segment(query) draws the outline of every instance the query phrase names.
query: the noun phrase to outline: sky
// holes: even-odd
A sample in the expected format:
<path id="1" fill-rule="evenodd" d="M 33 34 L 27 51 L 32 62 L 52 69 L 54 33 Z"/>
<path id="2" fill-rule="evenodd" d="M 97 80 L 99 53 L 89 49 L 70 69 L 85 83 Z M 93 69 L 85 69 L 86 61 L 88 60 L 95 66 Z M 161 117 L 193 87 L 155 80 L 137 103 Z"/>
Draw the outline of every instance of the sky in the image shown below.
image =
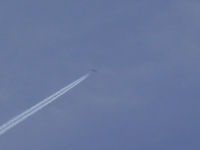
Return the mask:
<path id="1" fill-rule="evenodd" d="M 27 109 L 88 72 L 92 67 L 100 71 L 95 74 L 50 105 L 0 137 L 0 150 L 56 150 L 132 150 L 136 149 L 145 150 L 189 150 L 199 150 L 200 127 L 200 104 L 199 100 L 200 78 L 200 46 L 199 42 L 200 20 L 200 2 L 196 0 L 66 0 L 0 0 L 0 124 L 4 123 L 11 118 Z"/>

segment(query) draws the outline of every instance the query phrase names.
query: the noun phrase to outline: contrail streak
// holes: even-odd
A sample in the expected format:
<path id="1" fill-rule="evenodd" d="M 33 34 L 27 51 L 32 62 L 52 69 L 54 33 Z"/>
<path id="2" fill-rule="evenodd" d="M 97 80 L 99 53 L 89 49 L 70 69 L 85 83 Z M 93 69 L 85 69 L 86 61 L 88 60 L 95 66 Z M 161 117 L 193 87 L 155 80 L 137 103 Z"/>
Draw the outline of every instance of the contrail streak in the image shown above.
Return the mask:
<path id="1" fill-rule="evenodd" d="M 0 136 L 6 132 L 29 117 L 43 108 L 57 99 L 61 96 L 63 95 L 71 89 L 76 86 L 87 78 L 89 77 L 90 73 L 88 73 L 72 83 L 68 85 L 52 95 L 46 98 L 37 104 L 33 106 L 27 110 L 15 117 L 6 123 L 1 126 L 0 127 Z"/>

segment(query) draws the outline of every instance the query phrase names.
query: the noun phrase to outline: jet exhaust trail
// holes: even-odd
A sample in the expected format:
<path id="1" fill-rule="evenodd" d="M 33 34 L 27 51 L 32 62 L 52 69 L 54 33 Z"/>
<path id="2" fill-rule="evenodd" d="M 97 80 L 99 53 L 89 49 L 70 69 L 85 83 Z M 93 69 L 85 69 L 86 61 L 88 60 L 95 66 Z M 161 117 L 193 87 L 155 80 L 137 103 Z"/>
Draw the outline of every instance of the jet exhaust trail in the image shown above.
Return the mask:
<path id="1" fill-rule="evenodd" d="M 72 83 L 63 88 L 57 92 L 46 98 L 37 104 L 33 106 L 27 110 L 20 114 L 15 117 L 6 123 L 1 126 L 0 127 L 0 136 L 12 128 L 26 119 L 42 109 L 43 108 L 47 106 L 49 104 L 53 102 L 70 90 L 79 84 L 90 76 L 90 73 L 88 73 Z"/>

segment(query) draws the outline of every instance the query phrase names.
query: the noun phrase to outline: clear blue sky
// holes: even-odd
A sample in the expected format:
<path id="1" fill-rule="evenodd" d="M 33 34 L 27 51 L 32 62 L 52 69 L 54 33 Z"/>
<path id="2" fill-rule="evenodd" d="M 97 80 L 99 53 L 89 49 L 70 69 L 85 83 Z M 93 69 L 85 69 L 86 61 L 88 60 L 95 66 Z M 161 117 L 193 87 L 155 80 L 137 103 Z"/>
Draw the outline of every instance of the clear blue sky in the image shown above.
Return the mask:
<path id="1" fill-rule="evenodd" d="M 97 68 L 99 72 L 55 102 L 32 117 L 0 137 L 0 150 L 7 150 L 140 150 L 199 150 L 200 127 L 200 78 L 200 46 L 199 42 L 200 20 L 200 2 L 195 0 L 64 0 L 0 0 L 0 123 L 2 124 L 12 117 L 28 108 L 83 75 L 91 68 Z"/>

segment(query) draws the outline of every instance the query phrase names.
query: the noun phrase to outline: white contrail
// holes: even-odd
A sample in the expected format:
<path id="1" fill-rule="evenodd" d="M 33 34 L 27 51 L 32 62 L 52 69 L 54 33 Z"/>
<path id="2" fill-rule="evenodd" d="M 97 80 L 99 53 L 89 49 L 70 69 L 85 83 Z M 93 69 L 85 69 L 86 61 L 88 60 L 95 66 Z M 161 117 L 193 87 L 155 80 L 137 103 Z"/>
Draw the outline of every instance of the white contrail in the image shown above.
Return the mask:
<path id="1" fill-rule="evenodd" d="M 79 81 L 83 79 L 83 77 L 81 78 L 80 79 L 76 81 L 64 88 L 55 93 L 49 97 L 40 102 L 34 106 L 27 110 L 21 114 L 15 117 L 6 123 L 1 126 L 0 129 L 0 134 L 1 136 L 1 131 L 2 131 L 10 125 L 17 121 L 28 114 L 36 109 L 40 106 L 41 106 L 46 103 L 49 102 L 52 98 L 56 98 L 54 97 L 60 95 L 61 92 L 64 92 L 76 83 L 81 82 Z"/>
<path id="2" fill-rule="evenodd" d="M 10 124 L 15 121 L 19 119 L 20 118 L 21 118 L 28 113 L 29 113 L 35 109 L 39 106 L 47 102 L 59 94 L 64 91 L 64 92 L 69 88 L 75 84 L 79 82 L 88 75 L 86 75 L 82 77 L 69 85 L 60 90 L 47 98 L 35 105 L 21 114 L 15 117 L 5 124 L 0 127 L 0 133 L 3 128 L 8 126 L 8 124 Z"/>
<path id="3" fill-rule="evenodd" d="M 33 106 L 27 110 L 15 117 L 6 123 L 1 126 L 0 127 L 0 136 L 6 132 L 29 117 L 43 108 L 54 101 L 61 96 L 74 87 L 83 81 L 87 78 L 89 77 L 90 73 L 87 74 L 70 84 L 57 92 L 50 96 L 46 98 L 37 104 Z"/>

